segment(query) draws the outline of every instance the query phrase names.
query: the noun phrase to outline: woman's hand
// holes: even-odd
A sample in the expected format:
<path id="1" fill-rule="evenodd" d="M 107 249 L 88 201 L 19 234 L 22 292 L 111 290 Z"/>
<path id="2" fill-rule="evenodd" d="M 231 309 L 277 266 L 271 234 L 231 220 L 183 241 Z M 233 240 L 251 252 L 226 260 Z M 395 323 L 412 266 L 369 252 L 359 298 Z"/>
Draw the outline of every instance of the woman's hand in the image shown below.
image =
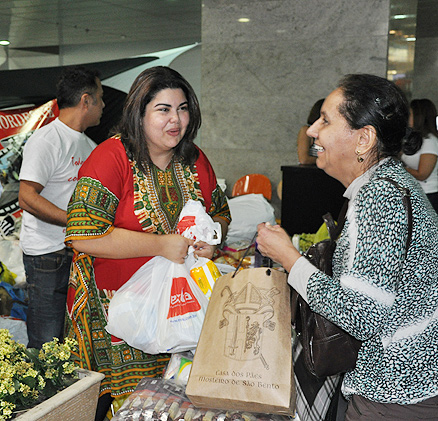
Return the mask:
<path id="1" fill-rule="evenodd" d="M 289 236 L 284 229 L 277 225 L 273 226 L 268 223 L 263 223 L 258 225 L 258 229 L 257 246 L 259 251 L 264 255 L 269 257 L 283 266 L 284 269 L 289 272 L 292 267 L 301 255 L 293 245 Z"/>
<path id="2" fill-rule="evenodd" d="M 158 254 L 176 263 L 184 263 L 184 260 L 188 253 L 189 246 L 194 244 L 194 240 L 188 239 L 178 234 L 169 234 L 165 235 L 157 236 L 160 238 L 161 246 Z"/>
<path id="3" fill-rule="evenodd" d="M 196 242 L 193 246 L 195 250 L 194 254 L 195 254 L 196 257 L 204 257 L 210 259 L 212 259 L 215 251 L 216 250 L 216 246 L 200 241 Z"/>

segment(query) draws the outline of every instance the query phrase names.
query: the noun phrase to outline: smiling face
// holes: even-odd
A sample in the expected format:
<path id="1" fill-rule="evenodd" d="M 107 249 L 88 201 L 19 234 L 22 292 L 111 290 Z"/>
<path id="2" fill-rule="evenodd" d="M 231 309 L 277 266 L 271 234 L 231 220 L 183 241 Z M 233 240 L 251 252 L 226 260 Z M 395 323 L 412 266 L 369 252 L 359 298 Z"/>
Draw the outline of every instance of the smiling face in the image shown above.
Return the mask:
<path id="1" fill-rule="evenodd" d="M 363 169 L 358 164 L 355 151 L 361 148 L 357 146 L 360 135 L 360 131 L 351 129 L 345 119 L 338 111 L 338 107 L 344 100 L 341 89 L 336 89 L 327 97 L 322 106 L 320 118 L 307 130 L 307 136 L 315 138 L 315 144 L 318 155 L 316 164 L 329 175 L 338 180 L 346 187 L 358 176 L 363 173 Z"/>
<path id="2" fill-rule="evenodd" d="M 167 89 L 160 90 L 155 97 L 147 104 L 145 114 L 143 118 L 143 126 L 148 147 L 149 154 L 153 162 L 162 157 L 173 156 L 173 150 L 183 138 L 190 120 L 187 98 L 181 89 Z"/>

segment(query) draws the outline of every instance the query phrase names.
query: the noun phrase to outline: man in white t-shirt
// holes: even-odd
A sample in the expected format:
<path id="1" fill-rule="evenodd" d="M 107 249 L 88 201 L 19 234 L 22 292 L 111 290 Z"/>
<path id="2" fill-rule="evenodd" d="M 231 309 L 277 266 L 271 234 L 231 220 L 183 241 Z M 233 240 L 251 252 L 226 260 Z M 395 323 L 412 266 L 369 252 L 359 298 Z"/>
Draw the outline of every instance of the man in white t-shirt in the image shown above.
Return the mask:
<path id="1" fill-rule="evenodd" d="M 23 259 L 28 287 L 29 303 L 27 318 L 28 347 L 41 348 L 42 344 L 56 337 L 62 339 L 63 335 L 67 291 L 72 252 L 64 246 L 65 230 L 67 219 L 67 206 L 76 184 L 79 169 L 96 145 L 84 132 L 89 127 L 98 125 L 105 105 L 103 101 L 103 90 L 97 72 L 80 66 L 74 66 L 64 70 L 57 85 L 57 99 L 59 110 L 59 117 L 51 123 L 37 130 L 27 141 L 24 148 L 20 177 L 19 203 L 23 211 L 20 244 L 23 251 Z"/>

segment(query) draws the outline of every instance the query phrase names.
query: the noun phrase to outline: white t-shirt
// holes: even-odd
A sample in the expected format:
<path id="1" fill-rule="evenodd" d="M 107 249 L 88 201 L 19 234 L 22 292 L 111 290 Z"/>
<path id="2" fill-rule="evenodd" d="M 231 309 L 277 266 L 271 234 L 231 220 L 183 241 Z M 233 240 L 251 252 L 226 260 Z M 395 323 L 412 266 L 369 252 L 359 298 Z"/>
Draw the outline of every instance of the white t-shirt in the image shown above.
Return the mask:
<path id="1" fill-rule="evenodd" d="M 431 134 L 424 138 L 422 146 L 418 152 L 413 155 L 407 155 L 403 154 L 401 159 L 407 166 L 413 169 L 418 170 L 420 158 L 421 154 L 429 154 L 438 155 L 438 138 Z M 426 180 L 422 181 L 418 180 L 419 183 L 422 187 L 425 193 L 433 193 L 438 192 L 438 159 L 431 174 Z"/>
<path id="2" fill-rule="evenodd" d="M 73 130 L 58 119 L 37 130 L 27 141 L 24 147 L 22 164 L 19 179 L 36 182 L 44 186 L 40 194 L 58 207 L 65 210 L 76 185 L 79 168 L 88 157 L 96 145 L 92 140 L 83 133 Z M 64 249 L 65 228 L 44 222 L 27 212 L 23 211 L 20 239 L 20 245 L 24 253 L 30 255 L 40 255 Z"/>

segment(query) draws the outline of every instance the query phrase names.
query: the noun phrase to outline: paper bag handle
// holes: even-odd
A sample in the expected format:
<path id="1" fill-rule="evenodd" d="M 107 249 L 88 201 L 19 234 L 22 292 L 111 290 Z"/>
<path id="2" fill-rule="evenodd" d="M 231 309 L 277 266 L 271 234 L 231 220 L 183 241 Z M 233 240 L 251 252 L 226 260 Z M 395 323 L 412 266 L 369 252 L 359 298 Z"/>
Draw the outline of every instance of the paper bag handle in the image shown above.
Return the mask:
<path id="1" fill-rule="evenodd" d="M 245 251 L 245 252 L 241 258 L 238 265 L 235 270 L 232 276 L 233 279 L 234 277 L 240 268 L 244 259 L 248 254 L 249 251 L 251 247 L 254 243 L 258 233 L 256 232 L 253 237 L 249 245 Z"/>

